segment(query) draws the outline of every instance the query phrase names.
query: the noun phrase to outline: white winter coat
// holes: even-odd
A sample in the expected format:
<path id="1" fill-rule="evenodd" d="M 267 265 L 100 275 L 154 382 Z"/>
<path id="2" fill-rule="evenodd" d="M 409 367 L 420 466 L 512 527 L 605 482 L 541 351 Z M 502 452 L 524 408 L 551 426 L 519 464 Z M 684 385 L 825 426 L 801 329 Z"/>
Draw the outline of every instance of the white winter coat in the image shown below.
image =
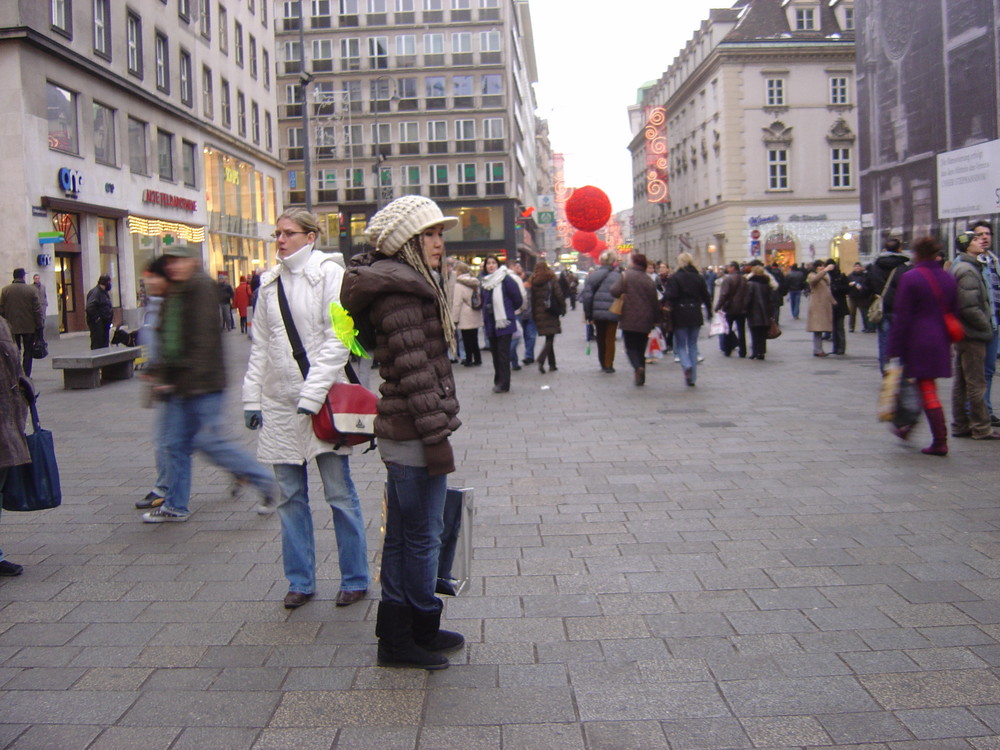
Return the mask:
<path id="1" fill-rule="evenodd" d="M 349 352 L 333 331 L 329 311 L 331 302 L 338 302 L 344 270 L 340 256 L 314 250 L 312 245 L 307 245 L 262 275 L 253 323 L 253 341 L 247 372 L 243 382 L 242 397 L 245 410 L 261 410 L 263 420 L 258 439 L 257 458 L 264 463 L 300 464 L 322 453 L 350 454 L 349 446 L 334 452 L 333 445 L 315 438 L 310 415 L 296 413 L 300 407 L 314 414 L 319 411 L 333 382 L 348 380 L 344 371 Z M 310 368 L 305 382 L 294 358 L 279 308 L 277 280 L 279 273 L 296 328 L 308 356 Z"/>

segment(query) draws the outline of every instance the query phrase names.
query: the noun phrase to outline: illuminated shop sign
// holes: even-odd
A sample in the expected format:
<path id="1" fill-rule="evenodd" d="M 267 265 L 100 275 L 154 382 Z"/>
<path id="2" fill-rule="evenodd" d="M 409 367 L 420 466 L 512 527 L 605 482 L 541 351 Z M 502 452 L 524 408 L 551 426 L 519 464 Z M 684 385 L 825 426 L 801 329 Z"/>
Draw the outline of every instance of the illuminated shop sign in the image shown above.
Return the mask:
<path id="1" fill-rule="evenodd" d="M 143 194 L 143 202 L 162 206 L 178 208 L 191 212 L 197 211 L 197 202 L 183 197 L 152 190 L 145 190 Z"/>

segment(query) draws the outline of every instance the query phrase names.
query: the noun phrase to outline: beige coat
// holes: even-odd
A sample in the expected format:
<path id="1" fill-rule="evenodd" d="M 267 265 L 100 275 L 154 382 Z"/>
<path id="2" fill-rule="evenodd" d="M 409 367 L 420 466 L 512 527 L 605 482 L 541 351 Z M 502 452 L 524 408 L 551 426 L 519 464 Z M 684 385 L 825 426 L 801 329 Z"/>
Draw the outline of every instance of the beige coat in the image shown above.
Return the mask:
<path id="1" fill-rule="evenodd" d="M 817 271 L 809 272 L 807 279 L 810 289 L 808 312 L 805 330 L 809 332 L 833 332 L 833 313 L 834 301 L 830 288 L 830 280 L 824 266 Z"/>
<path id="2" fill-rule="evenodd" d="M 456 277 L 452 300 L 452 318 L 459 330 L 471 330 L 480 328 L 483 323 L 482 310 L 472 310 L 471 305 L 473 290 L 479 288 L 479 281 L 470 274 L 466 273 Z"/>

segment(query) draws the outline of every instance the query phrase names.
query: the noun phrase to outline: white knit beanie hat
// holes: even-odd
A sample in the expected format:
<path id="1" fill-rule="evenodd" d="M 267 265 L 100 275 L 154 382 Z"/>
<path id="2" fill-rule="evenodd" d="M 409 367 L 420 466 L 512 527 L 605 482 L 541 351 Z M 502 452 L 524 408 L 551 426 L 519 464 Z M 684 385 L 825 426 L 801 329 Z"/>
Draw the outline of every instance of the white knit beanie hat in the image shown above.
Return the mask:
<path id="1" fill-rule="evenodd" d="M 366 229 L 367 240 L 383 255 L 395 255 L 409 239 L 434 226 L 443 225 L 445 230 L 454 227 L 459 221 L 457 217 L 445 217 L 435 202 L 425 197 L 413 195 L 407 195 L 394 200 L 372 217 Z"/>

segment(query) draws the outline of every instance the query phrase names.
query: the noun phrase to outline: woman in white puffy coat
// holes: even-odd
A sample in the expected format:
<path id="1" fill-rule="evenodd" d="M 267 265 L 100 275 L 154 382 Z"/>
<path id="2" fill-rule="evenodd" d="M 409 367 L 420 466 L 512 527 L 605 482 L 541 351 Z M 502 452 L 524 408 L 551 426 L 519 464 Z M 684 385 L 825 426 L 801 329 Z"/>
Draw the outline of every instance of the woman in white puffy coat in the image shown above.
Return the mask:
<path id="1" fill-rule="evenodd" d="M 260 429 L 257 453 L 258 460 L 272 465 L 283 498 L 277 510 L 281 521 L 284 572 L 290 584 L 283 605 L 290 610 L 307 602 L 316 592 L 314 531 L 308 496 L 307 461 L 315 460 L 323 483 L 325 498 L 332 510 L 338 549 L 341 584 L 336 600 L 337 606 L 346 606 L 365 597 L 369 580 L 367 546 L 359 499 L 349 471 L 350 447 L 335 450 L 333 444 L 318 440 L 313 433 L 311 415 L 319 412 L 334 381 L 348 381 L 343 369 L 348 361 L 348 348 L 335 336 L 330 317 L 330 304 L 338 301 L 344 270 L 338 257 L 313 249 L 320 232 L 318 217 L 302 209 L 290 209 L 278 219 L 275 232 L 278 264 L 261 276 L 255 313 L 253 343 L 242 393 L 245 422 L 248 429 Z M 279 306 L 279 280 L 308 360 L 308 370 L 305 379 L 295 359 Z"/>

